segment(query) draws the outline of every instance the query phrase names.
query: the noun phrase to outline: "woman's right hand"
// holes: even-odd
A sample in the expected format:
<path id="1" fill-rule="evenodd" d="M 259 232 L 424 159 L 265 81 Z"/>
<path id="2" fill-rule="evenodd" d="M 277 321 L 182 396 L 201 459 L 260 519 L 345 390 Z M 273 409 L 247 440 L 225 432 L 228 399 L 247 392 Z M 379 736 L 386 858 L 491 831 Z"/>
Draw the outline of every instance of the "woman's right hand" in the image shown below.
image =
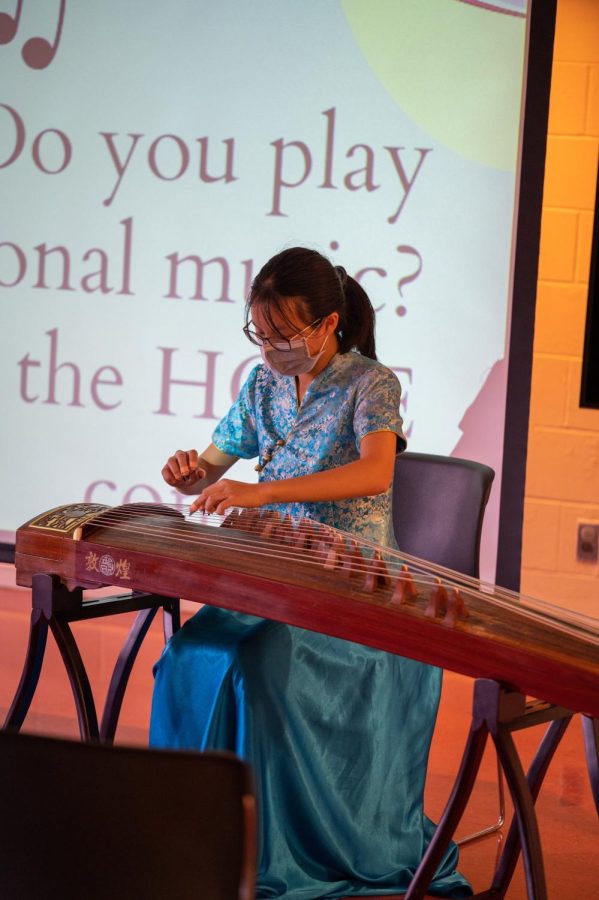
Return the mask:
<path id="1" fill-rule="evenodd" d="M 175 487 L 189 487 L 206 477 L 206 470 L 201 465 L 199 456 L 197 450 L 192 449 L 187 451 L 177 450 L 175 454 L 168 459 L 161 471 L 162 476 L 166 483 Z"/>

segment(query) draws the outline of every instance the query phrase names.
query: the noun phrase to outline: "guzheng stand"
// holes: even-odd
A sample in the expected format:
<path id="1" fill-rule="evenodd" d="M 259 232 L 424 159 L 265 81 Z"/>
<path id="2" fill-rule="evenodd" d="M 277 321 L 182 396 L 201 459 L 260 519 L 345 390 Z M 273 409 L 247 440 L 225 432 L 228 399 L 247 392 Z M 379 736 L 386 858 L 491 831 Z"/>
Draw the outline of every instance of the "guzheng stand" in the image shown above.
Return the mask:
<path id="1" fill-rule="evenodd" d="M 476 679 L 474 689 L 472 721 L 459 772 L 449 800 L 430 844 L 405 896 L 405 900 L 420 900 L 424 895 L 463 814 L 473 789 L 489 733 L 494 741 L 500 765 L 506 778 L 514 806 L 514 815 L 490 889 L 473 895 L 480 900 L 499 900 L 505 896 L 515 869 L 519 853 L 522 848 L 526 883 L 529 900 L 546 900 L 547 896 L 540 839 L 534 805 L 551 760 L 574 714 L 569 710 L 537 700 L 527 701 L 525 696 L 489 679 Z M 599 722 L 587 716 L 582 716 L 586 756 L 594 801 L 599 815 Z M 511 732 L 550 722 L 529 769 L 525 775 Z"/>
<path id="2" fill-rule="evenodd" d="M 83 599 L 83 589 L 68 590 L 56 575 L 36 574 L 32 580 L 32 608 L 28 646 L 22 676 L 4 725 L 6 729 L 19 730 L 27 714 L 37 686 L 45 652 L 48 630 L 50 628 L 60 651 L 69 679 L 75 702 L 81 739 L 87 741 L 113 742 L 122 703 L 130 673 L 144 638 L 158 610 L 162 607 L 165 641 L 180 627 L 180 600 L 149 593 L 136 592 L 88 600 Z M 99 728 L 95 704 L 86 670 L 69 623 L 134 611 L 138 614 L 117 659 L 108 690 L 101 723 Z"/>

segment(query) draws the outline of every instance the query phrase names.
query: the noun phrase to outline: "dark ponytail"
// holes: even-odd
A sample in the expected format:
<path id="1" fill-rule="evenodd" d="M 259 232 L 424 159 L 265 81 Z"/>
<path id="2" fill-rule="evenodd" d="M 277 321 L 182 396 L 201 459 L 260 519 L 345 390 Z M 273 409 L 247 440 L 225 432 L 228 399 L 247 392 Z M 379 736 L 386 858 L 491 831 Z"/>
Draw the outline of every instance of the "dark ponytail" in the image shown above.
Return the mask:
<path id="1" fill-rule="evenodd" d="M 286 319 L 284 299 L 296 298 L 303 304 L 307 323 L 327 316 L 334 312 L 339 313 L 339 323 L 336 333 L 342 354 L 355 348 L 363 355 L 376 360 L 375 339 L 375 313 L 368 295 L 355 279 L 348 275 L 342 266 L 335 266 L 325 257 L 316 251 L 300 247 L 283 250 L 265 264 L 254 280 L 246 305 L 245 318 L 248 325 L 253 305 L 259 304 L 263 307 L 265 316 L 275 332 L 277 331 L 268 313 L 270 308 L 275 307 L 282 317 Z"/>
<path id="2" fill-rule="evenodd" d="M 344 295 L 344 305 L 340 313 L 340 323 L 337 335 L 340 345 L 340 352 L 344 353 L 356 347 L 363 356 L 376 360 L 375 337 L 375 312 L 369 297 L 359 283 L 347 273 L 342 266 L 336 266 L 336 270 L 340 279 Z"/>

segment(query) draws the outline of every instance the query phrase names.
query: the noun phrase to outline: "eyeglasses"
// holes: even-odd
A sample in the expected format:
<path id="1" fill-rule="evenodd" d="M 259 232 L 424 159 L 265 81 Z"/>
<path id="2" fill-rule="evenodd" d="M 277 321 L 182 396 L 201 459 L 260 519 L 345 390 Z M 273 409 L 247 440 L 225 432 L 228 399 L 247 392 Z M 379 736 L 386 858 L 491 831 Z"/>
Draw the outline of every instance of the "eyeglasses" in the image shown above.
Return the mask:
<path id="1" fill-rule="evenodd" d="M 316 328 L 322 321 L 324 317 L 320 317 L 312 322 L 299 332 L 289 338 L 277 335 L 273 337 L 264 337 L 257 332 L 251 322 L 243 327 L 243 331 L 245 335 L 253 344 L 258 346 L 269 345 L 275 350 L 274 344 L 278 345 L 276 349 L 287 351 L 291 350 L 291 342 L 297 338 L 302 336 L 307 330 Z"/>

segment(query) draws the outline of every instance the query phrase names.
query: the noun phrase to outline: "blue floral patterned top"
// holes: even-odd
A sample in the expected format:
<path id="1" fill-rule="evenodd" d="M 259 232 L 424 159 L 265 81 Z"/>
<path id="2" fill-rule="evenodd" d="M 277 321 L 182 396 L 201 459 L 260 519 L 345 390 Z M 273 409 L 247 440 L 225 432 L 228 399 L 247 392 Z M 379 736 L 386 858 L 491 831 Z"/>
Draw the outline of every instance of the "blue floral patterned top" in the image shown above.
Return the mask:
<path id="1" fill-rule="evenodd" d="M 316 376 L 306 392 L 298 411 L 294 377 L 275 375 L 267 366 L 259 365 L 252 370 L 235 403 L 214 431 L 213 444 L 224 453 L 246 459 L 273 455 L 259 475 L 260 481 L 277 480 L 305 475 L 346 464 L 359 459 L 360 440 L 368 433 L 378 431 L 396 432 L 399 453 L 406 447 L 399 410 L 401 387 L 396 375 L 389 368 L 354 351 L 343 354 L 336 354 L 325 369 Z M 282 514 L 311 518 L 386 546 L 395 547 L 391 511 L 392 485 L 386 493 L 374 496 L 322 502 L 279 504 L 274 507 Z"/>

